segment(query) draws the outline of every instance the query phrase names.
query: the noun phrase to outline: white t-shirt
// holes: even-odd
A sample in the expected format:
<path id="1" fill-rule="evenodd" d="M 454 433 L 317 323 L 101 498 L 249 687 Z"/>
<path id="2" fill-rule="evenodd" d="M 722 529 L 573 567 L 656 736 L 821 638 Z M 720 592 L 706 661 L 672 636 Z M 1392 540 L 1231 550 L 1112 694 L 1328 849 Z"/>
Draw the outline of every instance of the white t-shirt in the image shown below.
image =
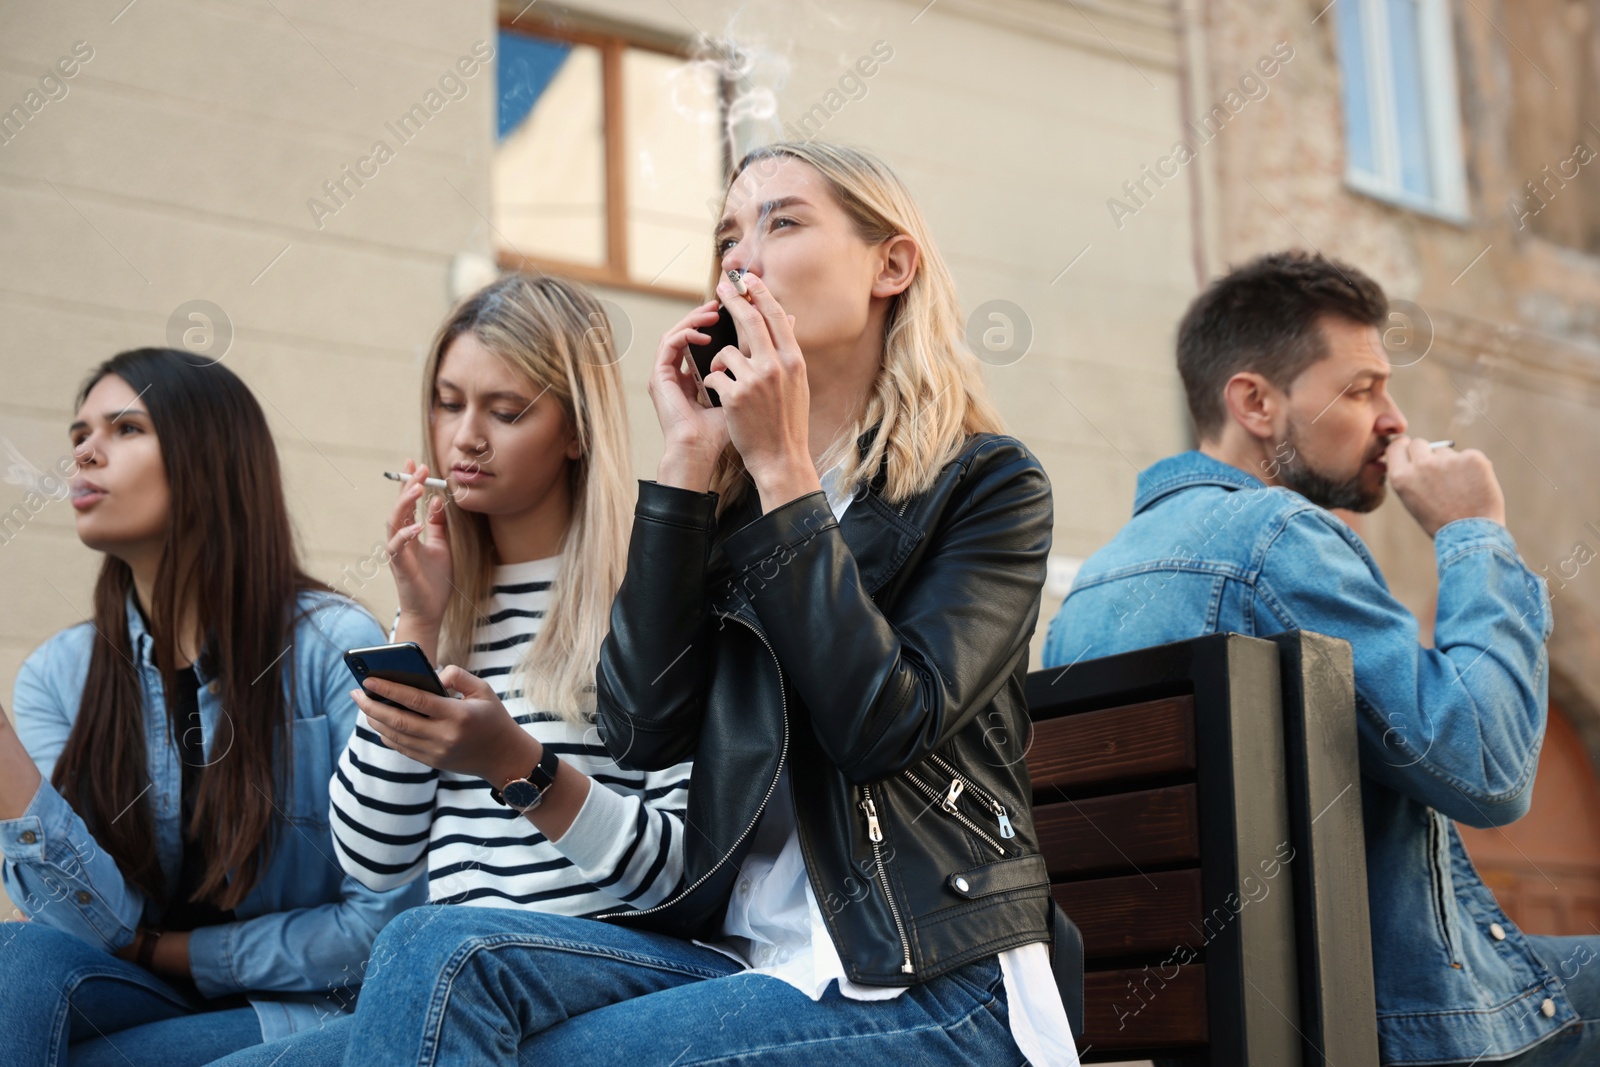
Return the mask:
<path id="1" fill-rule="evenodd" d="M 790 984 L 816 1002 L 835 980 L 843 997 L 861 1001 L 894 999 L 909 987 L 864 986 L 848 980 L 807 878 L 788 779 L 786 766 L 758 823 L 725 915 L 720 942 L 704 945 L 732 956 L 755 973 L 767 974 Z M 999 953 L 1012 1037 L 1032 1067 L 1076 1067 L 1079 1060 L 1052 970 L 1047 942 L 1035 942 Z M 836 493 L 840 468 L 834 466 L 821 479 L 835 517 L 841 518 L 852 500 L 849 494 Z"/>

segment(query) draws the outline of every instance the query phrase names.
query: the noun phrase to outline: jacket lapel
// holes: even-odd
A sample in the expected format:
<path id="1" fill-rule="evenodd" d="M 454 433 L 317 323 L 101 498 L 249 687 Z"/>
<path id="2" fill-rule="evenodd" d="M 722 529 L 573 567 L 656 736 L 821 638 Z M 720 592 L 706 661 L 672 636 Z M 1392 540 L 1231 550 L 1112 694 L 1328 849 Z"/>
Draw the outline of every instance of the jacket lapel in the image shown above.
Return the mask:
<path id="1" fill-rule="evenodd" d="M 840 531 L 857 565 L 863 588 L 873 595 L 895 575 L 922 536 L 921 530 L 900 516 L 875 491 L 857 495 L 848 507 L 840 523 Z"/>
<path id="2" fill-rule="evenodd" d="M 902 516 L 879 495 L 886 482 L 886 458 L 869 485 L 860 485 L 839 523 L 841 534 L 856 563 L 862 586 L 869 595 L 876 593 L 893 578 L 924 534 L 920 527 Z M 737 530 L 761 515 L 759 496 L 752 484 L 721 522 L 727 530 Z M 726 559 L 718 552 L 713 563 L 713 588 L 723 579 L 731 587 L 732 573 L 726 569 Z M 864 454 L 871 445 L 878 428 L 874 426 L 857 438 L 858 454 Z M 758 622 L 742 603 L 723 605 L 753 623 Z"/>

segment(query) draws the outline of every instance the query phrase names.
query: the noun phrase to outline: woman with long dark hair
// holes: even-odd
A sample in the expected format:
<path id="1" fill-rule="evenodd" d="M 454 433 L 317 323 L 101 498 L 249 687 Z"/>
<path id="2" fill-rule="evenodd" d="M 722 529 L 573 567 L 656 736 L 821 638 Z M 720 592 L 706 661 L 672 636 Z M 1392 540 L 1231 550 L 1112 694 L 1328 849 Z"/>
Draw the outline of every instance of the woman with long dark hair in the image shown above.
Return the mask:
<path id="1" fill-rule="evenodd" d="M 343 875 L 333 857 L 328 821 L 328 780 L 357 716 L 342 651 L 384 640 L 370 614 L 306 574 L 298 562 L 274 444 L 261 407 L 233 372 L 178 350 L 142 349 L 122 353 L 96 368 L 83 387 L 69 433 L 78 468 L 71 493 L 80 540 L 103 555 L 91 620 L 58 633 L 27 659 L 15 683 L 15 730 L 0 724 L 0 837 L 6 892 L 31 921 L 0 925 L 0 1030 L 18 1063 L 197 1063 L 310 1025 L 352 1003 L 372 939 L 392 915 L 421 899 L 415 888 L 375 893 Z"/>
<path id="2" fill-rule="evenodd" d="M 1076 1063 L 1073 1040 L 1052 967 L 1050 882 L 1033 827 L 1026 769 L 993 738 L 1027 731 L 1023 685 L 1051 539 L 1051 487 L 1038 459 L 1001 429 L 974 355 L 965 348 L 953 284 L 910 193 L 882 163 L 860 151 L 808 141 L 764 147 L 740 162 L 717 229 L 718 297 L 736 320 L 740 344 L 719 349 L 700 383 L 684 363 L 719 316 L 714 301 L 696 308 L 662 338 L 649 387 L 666 444 L 655 482 L 641 483 L 627 561 L 597 670 L 597 727 L 611 755 L 626 766 L 655 770 L 692 757 L 681 887 L 653 908 L 603 912 L 604 922 L 531 912 L 411 911 L 381 934 L 349 1042 L 364 1063 L 777 1064 Z"/>

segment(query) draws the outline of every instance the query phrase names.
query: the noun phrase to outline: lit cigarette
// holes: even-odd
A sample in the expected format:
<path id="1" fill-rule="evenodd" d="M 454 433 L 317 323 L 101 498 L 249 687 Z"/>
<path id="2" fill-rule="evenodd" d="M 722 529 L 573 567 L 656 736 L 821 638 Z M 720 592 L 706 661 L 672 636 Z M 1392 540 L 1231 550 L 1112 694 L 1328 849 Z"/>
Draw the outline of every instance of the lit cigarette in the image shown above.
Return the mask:
<path id="1" fill-rule="evenodd" d="M 1427 447 L 1431 450 L 1454 447 L 1455 443 L 1453 439 L 1443 439 L 1429 442 Z M 1402 435 L 1396 434 L 1385 435 L 1384 444 L 1386 446 Z"/>
<path id="2" fill-rule="evenodd" d="M 423 484 L 427 487 L 443 490 L 448 489 L 448 484 L 445 479 L 430 477 L 423 480 Z M 408 483 L 414 481 L 414 475 L 409 475 L 397 472 L 384 472 L 384 477 L 390 480 Z"/>
<path id="3" fill-rule="evenodd" d="M 748 290 L 747 285 L 743 279 L 743 271 L 736 269 L 732 269 L 726 272 L 730 282 L 741 296 L 748 295 Z"/>

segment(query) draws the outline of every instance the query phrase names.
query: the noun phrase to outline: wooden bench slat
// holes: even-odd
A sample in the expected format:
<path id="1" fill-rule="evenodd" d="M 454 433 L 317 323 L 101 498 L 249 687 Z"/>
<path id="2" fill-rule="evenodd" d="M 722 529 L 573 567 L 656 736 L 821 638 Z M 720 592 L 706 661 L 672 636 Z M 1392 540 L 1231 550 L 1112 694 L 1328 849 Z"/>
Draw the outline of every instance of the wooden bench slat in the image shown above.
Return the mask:
<path id="1" fill-rule="evenodd" d="M 1181 785 L 1117 795 L 1036 805 L 1033 813 L 1040 846 L 1052 880 L 1073 881 L 1089 876 L 1154 866 L 1193 863 L 1199 860 L 1199 837 L 1196 786 Z"/>
<path id="2" fill-rule="evenodd" d="M 1197 761 L 1193 700 L 1191 694 L 1171 698 L 1036 721 L 1026 763 L 1036 792 L 1051 787 L 1081 788 L 1109 782 L 1196 770 Z"/>
<path id="3" fill-rule="evenodd" d="M 1208 1040 L 1205 965 L 1194 962 L 1177 969 L 1170 979 L 1163 981 L 1154 968 L 1090 972 L 1085 975 L 1085 1000 L 1084 1039 L 1078 1044 L 1081 1050 L 1151 1049 L 1168 1047 L 1204 1045 Z M 1170 966 L 1164 973 L 1173 973 Z"/>
<path id="4" fill-rule="evenodd" d="M 1086 959 L 1147 953 L 1168 955 L 1181 944 L 1197 944 L 1205 939 L 1201 931 L 1201 872 L 1196 869 L 1112 877 L 1057 884 L 1052 887 L 1052 895 L 1083 934 Z"/>

